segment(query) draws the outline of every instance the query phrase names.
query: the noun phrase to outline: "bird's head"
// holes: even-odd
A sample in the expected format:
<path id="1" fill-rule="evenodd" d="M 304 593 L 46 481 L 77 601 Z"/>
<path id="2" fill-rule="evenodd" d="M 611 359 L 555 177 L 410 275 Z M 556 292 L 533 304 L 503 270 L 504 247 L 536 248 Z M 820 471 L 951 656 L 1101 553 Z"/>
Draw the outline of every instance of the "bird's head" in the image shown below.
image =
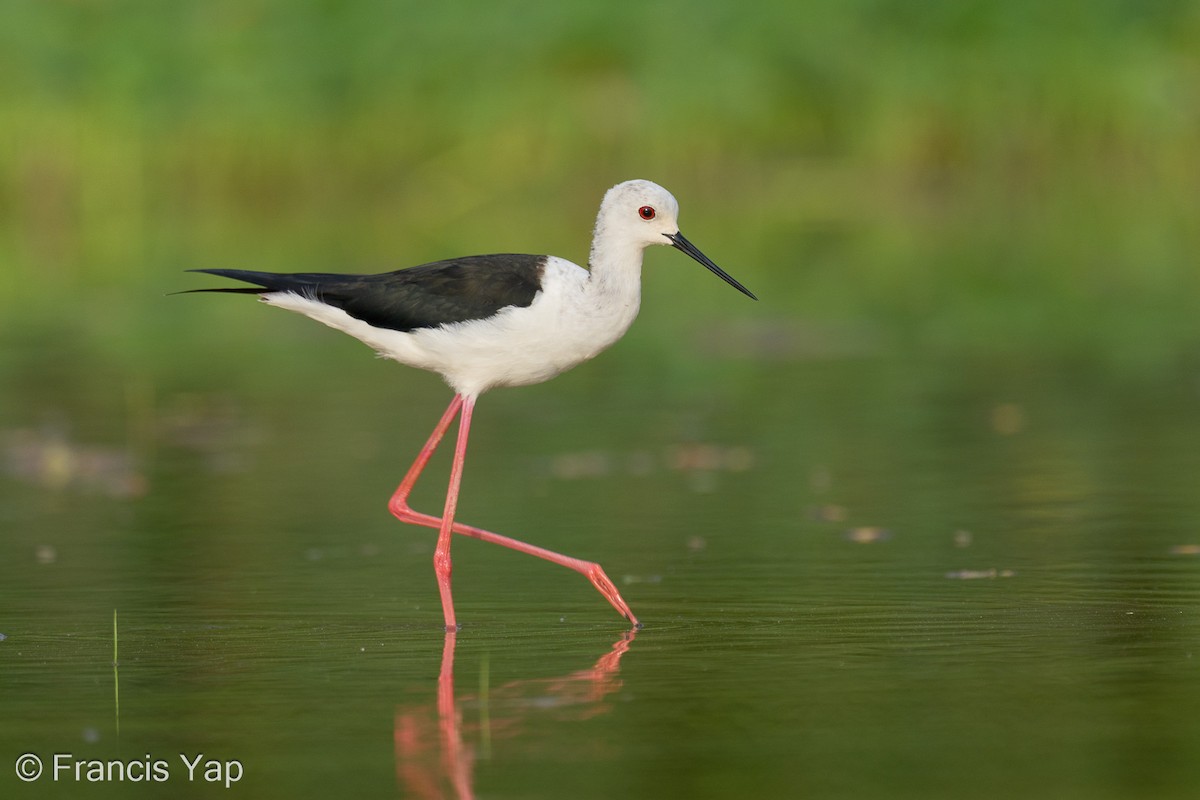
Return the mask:
<path id="1" fill-rule="evenodd" d="M 757 299 L 752 293 L 709 259 L 681 234 L 678 223 L 679 205 L 674 196 L 662 186 L 647 180 L 629 180 L 612 187 L 604 196 L 597 221 L 597 241 L 604 237 L 643 248 L 652 245 L 670 245 L 684 252 L 735 288 L 753 299 Z"/>

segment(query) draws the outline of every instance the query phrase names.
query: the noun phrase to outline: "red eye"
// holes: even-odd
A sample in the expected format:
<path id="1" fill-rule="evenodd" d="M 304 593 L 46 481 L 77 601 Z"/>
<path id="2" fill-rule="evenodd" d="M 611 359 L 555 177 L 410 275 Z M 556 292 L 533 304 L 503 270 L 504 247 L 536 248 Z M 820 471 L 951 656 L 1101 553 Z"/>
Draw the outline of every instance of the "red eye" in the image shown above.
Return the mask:
<path id="1" fill-rule="evenodd" d="M 644 206 L 639 209 L 639 215 L 645 220 L 652 220 L 656 216 L 656 212 L 654 208 L 650 206 Z"/>

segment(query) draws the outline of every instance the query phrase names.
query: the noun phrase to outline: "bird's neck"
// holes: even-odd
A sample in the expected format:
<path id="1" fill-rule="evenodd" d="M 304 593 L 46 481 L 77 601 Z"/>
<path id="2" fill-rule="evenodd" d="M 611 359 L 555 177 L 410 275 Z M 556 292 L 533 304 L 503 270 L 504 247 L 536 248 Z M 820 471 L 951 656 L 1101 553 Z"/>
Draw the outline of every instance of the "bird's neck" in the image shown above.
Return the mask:
<path id="1" fill-rule="evenodd" d="M 634 313 L 640 300 L 641 280 L 644 246 L 612 237 L 605 218 L 602 213 L 597 219 L 588 261 L 590 273 L 588 289 L 610 303 L 633 305 Z"/>
<path id="2" fill-rule="evenodd" d="M 637 306 L 640 299 L 641 287 L 641 272 L 643 260 L 643 248 L 636 246 L 623 248 L 610 246 L 602 248 L 593 247 L 589 257 L 589 282 L 591 291 L 610 303 Z"/>

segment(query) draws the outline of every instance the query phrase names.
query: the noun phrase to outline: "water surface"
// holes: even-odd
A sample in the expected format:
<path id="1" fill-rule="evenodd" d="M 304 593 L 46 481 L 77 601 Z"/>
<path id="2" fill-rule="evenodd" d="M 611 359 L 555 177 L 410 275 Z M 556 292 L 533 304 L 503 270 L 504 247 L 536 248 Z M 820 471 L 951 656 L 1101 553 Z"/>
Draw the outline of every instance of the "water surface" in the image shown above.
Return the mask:
<path id="1" fill-rule="evenodd" d="M 179 754 L 241 764 L 235 791 L 258 797 L 963 797 L 1190 797 L 1200 782 L 1200 493 L 1200 406 L 1195 385 L 1173 377 L 1115 376 L 1060 364 L 964 363 L 863 354 L 811 359 L 753 349 L 709 358 L 704 338 L 607 356 L 548 385 L 487 395 L 479 405 L 459 514 L 463 520 L 603 564 L 646 626 L 634 634 L 580 575 L 468 539 L 455 542 L 455 593 L 462 631 L 446 639 L 431 566 L 434 533 L 391 520 L 384 504 L 450 395 L 437 381 L 320 338 L 306 360 L 282 358 L 293 330 L 261 344 L 262 369 L 192 352 L 198 371 L 80 357 L 60 342 L 26 342 L 5 360 L 4 475 L 0 483 L 0 662 L 5 794 L 36 797 L 76 793 L 67 779 L 20 784 L 12 767 L 20 753 L 169 763 L 169 779 L 137 787 L 151 797 L 220 794 L 222 783 L 190 782 Z M 413 498 L 416 508 L 438 509 L 449 459 L 439 453 Z M 90 786 L 95 795 L 125 796 L 129 784 Z M 64 356 L 36 370 L 30 363 L 49 350 Z"/>

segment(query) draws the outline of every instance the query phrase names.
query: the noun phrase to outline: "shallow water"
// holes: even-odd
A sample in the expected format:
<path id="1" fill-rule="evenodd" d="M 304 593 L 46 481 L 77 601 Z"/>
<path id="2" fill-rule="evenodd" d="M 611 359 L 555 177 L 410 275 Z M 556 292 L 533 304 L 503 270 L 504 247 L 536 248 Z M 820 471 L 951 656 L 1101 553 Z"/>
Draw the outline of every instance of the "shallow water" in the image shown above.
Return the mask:
<path id="1" fill-rule="evenodd" d="M 61 343 L 25 341 L 6 356 L 0 519 L 0 684 L 4 794 L 35 797 L 75 794 L 77 761 L 165 762 L 166 777 L 137 788 L 152 797 L 217 794 L 236 770 L 235 790 L 256 797 L 1191 797 L 1200 781 L 1200 392 L 1184 379 L 1103 375 L 1062 365 L 939 363 L 872 355 L 801 358 L 775 347 L 705 358 L 706 341 L 614 352 L 548 385 L 488 394 L 478 407 L 459 516 L 466 521 L 603 564 L 646 627 L 634 634 L 579 575 L 474 541 L 455 542 L 455 594 L 462 632 L 446 638 L 431 567 L 433 533 L 391 520 L 385 502 L 450 395 L 435 379 L 380 363 L 315 334 L 310 358 L 289 359 L 287 342 L 268 339 L 244 365 L 185 351 L 193 369 L 89 358 L 40 359 Z M 413 498 L 417 509 L 437 510 L 449 460 L 440 452 Z M 22 785 L 13 765 L 27 751 L 47 762 L 42 779 Z M 95 796 L 127 794 L 129 777 L 88 787 Z M 179 757 L 217 763 L 210 784 Z M 53 753 L 70 756 L 54 782 Z"/>

